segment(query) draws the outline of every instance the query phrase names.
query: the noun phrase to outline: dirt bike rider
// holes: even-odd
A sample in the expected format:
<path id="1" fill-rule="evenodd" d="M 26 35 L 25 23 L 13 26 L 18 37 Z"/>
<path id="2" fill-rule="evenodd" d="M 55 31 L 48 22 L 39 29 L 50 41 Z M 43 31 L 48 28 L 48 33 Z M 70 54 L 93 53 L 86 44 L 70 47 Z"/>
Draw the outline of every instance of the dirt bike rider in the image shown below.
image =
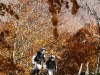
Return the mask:
<path id="1" fill-rule="evenodd" d="M 45 64 L 46 65 L 45 69 L 47 69 L 45 70 L 49 72 L 49 75 L 53 75 L 53 72 L 57 72 L 57 66 L 55 60 L 55 56 L 53 55 L 52 54 L 48 60 L 47 60 Z"/>
<path id="2" fill-rule="evenodd" d="M 31 69 L 35 70 L 37 67 L 37 74 L 38 74 L 42 67 L 41 62 L 43 59 L 45 63 L 45 54 L 44 56 L 45 48 L 43 47 L 39 50 L 41 51 L 38 51 L 33 55 L 32 60 L 33 68 Z"/>

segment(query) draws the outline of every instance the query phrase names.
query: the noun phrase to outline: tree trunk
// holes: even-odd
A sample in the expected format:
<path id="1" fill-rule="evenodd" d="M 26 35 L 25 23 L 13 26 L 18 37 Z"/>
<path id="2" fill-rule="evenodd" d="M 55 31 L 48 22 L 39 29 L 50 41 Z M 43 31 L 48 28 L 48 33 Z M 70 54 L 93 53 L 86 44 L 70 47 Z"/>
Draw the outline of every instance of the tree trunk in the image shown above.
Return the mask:
<path id="1" fill-rule="evenodd" d="M 98 55 L 99 53 L 98 57 L 97 62 L 96 74 L 100 73 L 99 72 L 99 68 L 100 60 L 100 49 Z"/>
<path id="2" fill-rule="evenodd" d="M 81 64 L 78 75 L 80 75 L 82 69 L 83 63 L 81 63 Z"/>
<path id="3" fill-rule="evenodd" d="M 87 62 L 86 67 L 85 75 L 89 75 L 89 62 Z"/>

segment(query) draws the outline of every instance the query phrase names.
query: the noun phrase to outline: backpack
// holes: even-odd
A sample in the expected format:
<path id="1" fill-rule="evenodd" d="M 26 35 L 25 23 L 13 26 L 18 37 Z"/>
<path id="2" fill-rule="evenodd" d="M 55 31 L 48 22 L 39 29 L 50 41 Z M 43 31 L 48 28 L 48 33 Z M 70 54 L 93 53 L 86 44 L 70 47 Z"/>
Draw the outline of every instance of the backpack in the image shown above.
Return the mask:
<path id="1" fill-rule="evenodd" d="M 44 60 L 44 54 L 42 54 L 42 53 L 38 51 L 37 54 L 37 55 L 34 60 L 37 62 L 41 62 L 42 60 L 43 58 Z"/>

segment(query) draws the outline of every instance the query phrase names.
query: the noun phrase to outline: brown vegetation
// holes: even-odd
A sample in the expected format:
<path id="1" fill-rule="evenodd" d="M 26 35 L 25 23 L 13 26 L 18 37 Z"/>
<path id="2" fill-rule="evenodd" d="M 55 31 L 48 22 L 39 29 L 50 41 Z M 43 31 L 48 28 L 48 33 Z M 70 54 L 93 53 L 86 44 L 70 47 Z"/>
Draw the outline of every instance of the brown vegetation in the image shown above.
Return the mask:
<path id="1" fill-rule="evenodd" d="M 58 73 L 62 75 L 69 73 L 72 75 L 78 73 L 81 63 L 85 63 L 84 64 L 85 67 L 87 60 L 89 62 L 90 72 L 95 71 L 92 69 L 95 69 L 96 65 L 97 56 L 98 38 L 98 29 L 94 22 L 89 23 L 91 24 L 87 24 L 84 26 L 79 31 L 77 28 L 78 25 L 76 24 L 77 33 L 69 33 L 70 27 L 68 28 L 67 27 L 66 23 L 61 24 L 60 25 L 61 21 L 66 20 L 67 17 L 60 19 L 59 15 L 64 16 L 61 10 L 63 8 L 63 4 L 67 9 L 66 10 L 70 8 L 69 6 L 69 2 L 61 0 L 61 2 L 58 0 L 48 0 L 48 3 L 45 2 L 45 0 L 39 0 L 41 1 L 35 0 L 20 0 L 20 6 L 19 4 L 13 5 L 4 5 L 0 7 L 4 9 L 5 9 L 5 13 L 2 14 L 10 19 L 5 23 L 4 21 L 4 26 L 2 22 L 0 24 L 0 72 L 2 75 L 6 74 L 5 75 L 11 72 L 15 73 L 13 74 L 21 75 L 21 73 L 25 75 L 29 75 L 29 73 L 32 67 L 31 62 L 32 55 L 42 46 L 44 46 L 46 49 L 46 53 L 47 59 L 51 54 L 55 54 L 58 68 Z M 76 15 L 80 6 L 78 5 L 76 0 L 71 0 L 72 4 L 73 4 L 72 11 L 72 15 Z M 63 28 L 62 31 L 61 30 L 59 34 L 58 26 L 61 28 Z M 64 29 L 68 29 L 69 30 L 65 31 L 63 32 Z M 85 68 L 84 66 L 83 70 L 84 72 Z M 6 12 L 7 16 L 3 14 L 5 14 Z M 19 12 L 20 13 L 15 13 L 15 12 Z M 71 24 L 73 24 L 72 21 Z M 60 27 L 63 26 L 65 27 Z"/>

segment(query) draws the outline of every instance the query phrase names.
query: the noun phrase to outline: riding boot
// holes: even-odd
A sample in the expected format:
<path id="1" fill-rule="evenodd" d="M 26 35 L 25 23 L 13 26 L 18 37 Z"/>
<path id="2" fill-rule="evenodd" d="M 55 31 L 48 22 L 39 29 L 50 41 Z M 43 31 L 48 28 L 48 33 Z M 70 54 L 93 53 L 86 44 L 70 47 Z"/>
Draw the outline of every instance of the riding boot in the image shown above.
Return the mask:
<path id="1" fill-rule="evenodd" d="M 35 70 L 32 69 L 30 73 L 30 75 L 35 75 L 36 71 L 35 73 Z"/>
<path id="2" fill-rule="evenodd" d="M 39 74 L 40 70 L 37 70 L 37 75 L 41 75 Z"/>

